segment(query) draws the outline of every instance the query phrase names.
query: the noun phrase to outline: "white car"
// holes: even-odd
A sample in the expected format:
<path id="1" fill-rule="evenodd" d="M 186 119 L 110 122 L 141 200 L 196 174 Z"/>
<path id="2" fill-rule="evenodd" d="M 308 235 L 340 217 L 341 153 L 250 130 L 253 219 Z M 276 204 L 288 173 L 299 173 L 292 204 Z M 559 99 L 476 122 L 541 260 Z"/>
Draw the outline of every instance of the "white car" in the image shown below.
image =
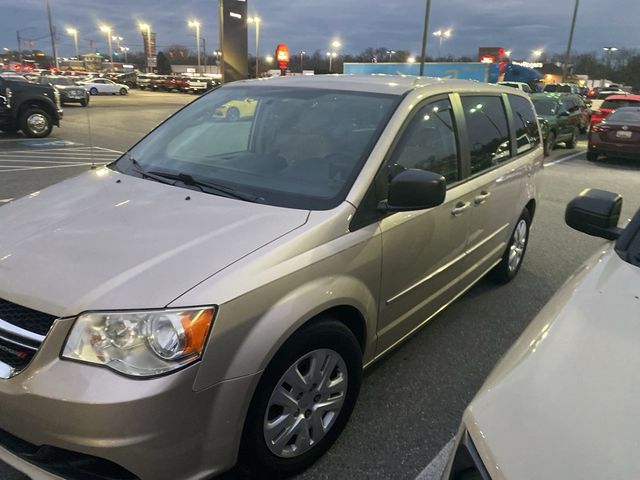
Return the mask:
<path id="1" fill-rule="evenodd" d="M 639 477 L 640 461 L 637 451 L 640 416 L 636 413 L 640 391 L 637 379 L 640 362 L 637 345 L 640 327 L 640 209 L 625 228 L 617 228 L 622 205 L 622 196 L 611 192 L 588 189 L 568 205 L 565 215 L 566 223 L 576 230 L 611 241 L 579 269 L 545 306 L 494 370 L 464 413 L 456 444 L 442 480 L 480 479 L 503 480 L 569 479 L 573 480 L 634 479 Z"/>
<path id="2" fill-rule="evenodd" d="M 91 95 L 106 94 L 114 94 L 127 95 L 129 90 L 127 85 L 116 83 L 108 79 L 102 78 L 97 78 L 82 83 L 82 85 Z"/>
<path id="3" fill-rule="evenodd" d="M 526 83 L 522 82 L 508 81 L 502 81 L 497 83 L 500 85 L 518 89 L 526 93 L 533 93 L 533 91 L 530 86 Z"/>

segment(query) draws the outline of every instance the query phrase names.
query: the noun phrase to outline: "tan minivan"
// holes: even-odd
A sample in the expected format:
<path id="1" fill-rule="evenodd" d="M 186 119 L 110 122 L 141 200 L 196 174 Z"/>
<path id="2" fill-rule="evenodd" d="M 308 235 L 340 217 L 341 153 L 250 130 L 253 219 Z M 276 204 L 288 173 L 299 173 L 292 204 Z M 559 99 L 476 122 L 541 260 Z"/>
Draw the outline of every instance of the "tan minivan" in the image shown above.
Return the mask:
<path id="1" fill-rule="evenodd" d="M 489 272 L 500 283 L 514 278 L 522 263 L 537 202 L 537 173 L 542 166 L 543 155 L 536 115 L 527 96 L 513 89 L 468 81 L 386 76 L 316 76 L 233 83 L 201 97 L 164 122 L 117 161 L 3 206 L 0 216 L 0 458 L 35 478 L 204 479 L 228 470 L 238 462 L 261 478 L 290 476 L 309 466 L 333 443 L 348 420 L 358 395 L 362 370 L 410 335 Z M 243 102 L 249 105 L 242 116 L 222 116 L 216 113 Z"/>

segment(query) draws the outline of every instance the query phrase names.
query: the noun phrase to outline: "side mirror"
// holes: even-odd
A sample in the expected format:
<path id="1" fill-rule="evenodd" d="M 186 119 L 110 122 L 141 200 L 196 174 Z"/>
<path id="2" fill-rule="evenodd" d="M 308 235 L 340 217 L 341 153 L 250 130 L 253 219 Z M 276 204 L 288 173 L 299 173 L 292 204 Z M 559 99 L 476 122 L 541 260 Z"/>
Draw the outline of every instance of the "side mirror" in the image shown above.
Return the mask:
<path id="1" fill-rule="evenodd" d="M 416 169 L 408 169 L 399 173 L 391 180 L 388 193 L 388 199 L 380 202 L 377 209 L 387 212 L 396 212 L 421 210 L 435 207 L 443 203 L 446 195 L 446 180 L 442 175 L 432 172 Z"/>
<path id="2" fill-rule="evenodd" d="M 592 236 L 600 237 L 609 240 L 615 240 L 619 237 L 623 230 L 617 227 L 621 211 L 623 199 L 621 195 L 604 190 L 592 189 L 586 189 L 577 197 L 572 200 L 567 206 L 565 214 L 565 221 L 567 225 L 574 229 Z"/>

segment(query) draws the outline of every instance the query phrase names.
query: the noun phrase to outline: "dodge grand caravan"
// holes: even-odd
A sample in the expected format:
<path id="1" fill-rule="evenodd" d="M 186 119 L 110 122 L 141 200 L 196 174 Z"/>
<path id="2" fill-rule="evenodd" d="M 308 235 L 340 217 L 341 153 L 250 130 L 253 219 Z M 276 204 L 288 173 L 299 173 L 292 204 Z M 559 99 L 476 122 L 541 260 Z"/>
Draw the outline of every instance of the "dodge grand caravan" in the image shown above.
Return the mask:
<path id="1" fill-rule="evenodd" d="M 401 342 L 487 274 L 503 284 L 515 277 L 523 261 L 537 199 L 537 175 L 543 159 L 539 128 L 531 100 L 514 89 L 473 82 L 423 78 L 330 76 L 288 78 L 233 83 L 203 96 L 168 119 L 115 162 L 7 204 L 0 211 L 0 458 L 37 478 L 205 479 L 239 464 L 263 477 L 284 477 L 305 469 L 328 449 L 347 422 L 358 396 L 362 370 Z M 238 119 L 216 116 L 219 107 L 236 102 L 252 102 L 251 113 Z"/>

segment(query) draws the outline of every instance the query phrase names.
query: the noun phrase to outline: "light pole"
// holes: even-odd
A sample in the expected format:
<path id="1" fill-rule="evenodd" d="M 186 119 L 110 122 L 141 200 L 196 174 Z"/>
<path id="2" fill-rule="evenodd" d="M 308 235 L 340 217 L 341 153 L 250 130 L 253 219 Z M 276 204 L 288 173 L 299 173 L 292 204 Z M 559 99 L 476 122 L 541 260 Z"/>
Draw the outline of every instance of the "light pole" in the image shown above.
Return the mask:
<path id="1" fill-rule="evenodd" d="M 74 28 L 67 28 L 66 30 L 67 34 L 68 34 L 73 37 L 74 41 L 76 56 L 79 61 L 79 57 L 78 36 L 78 30 Z"/>
<path id="2" fill-rule="evenodd" d="M 305 51 L 301 51 L 300 54 L 300 65 L 301 73 L 304 73 L 303 64 L 303 59 L 305 54 L 306 56 L 306 52 Z"/>
<path id="3" fill-rule="evenodd" d="M 440 29 L 434 32 L 433 33 L 434 36 L 439 37 L 439 47 L 438 56 L 441 57 L 442 55 L 441 53 L 443 40 L 446 39 L 450 38 L 452 34 L 452 29 L 451 28 L 444 30 Z"/>
<path id="4" fill-rule="evenodd" d="M 392 50 L 387 50 L 388 57 L 388 61 L 391 62 L 392 58 L 392 56 L 397 52 Z"/>
<path id="5" fill-rule="evenodd" d="M 423 30 L 422 46 L 421 55 L 421 60 L 419 72 L 420 77 L 424 75 L 424 67 L 426 56 L 428 38 L 429 22 L 430 16 L 431 0 L 426 0 L 426 6 L 424 23 Z"/>
<path id="6" fill-rule="evenodd" d="M 259 43 L 260 27 L 261 19 L 256 15 L 247 18 L 247 23 L 255 25 L 255 46 L 256 54 L 255 52 L 256 59 L 255 74 L 256 78 L 259 78 Z"/>
<path id="7" fill-rule="evenodd" d="M 127 55 L 130 48 L 125 46 L 121 46 L 120 49 L 123 52 L 124 56 L 124 62 L 126 63 L 128 62 Z"/>
<path id="8" fill-rule="evenodd" d="M 198 73 L 201 73 L 201 67 L 200 44 L 200 22 L 196 20 L 190 20 L 187 25 L 191 28 L 195 28 L 196 32 L 196 43 L 197 57 Z"/>
<path id="9" fill-rule="evenodd" d="M 332 73 L 332 62 L 333 58 L 336 58 L 338 54 L 336 53 L 338 52 L 327 52 L 327 55 L 329 59 L 329 73 Z"/>
<path id="10" fill-rule="evenodd" d="M 111 36 L 112 28 L 109 26 L 105 25 L 101 25 L 99 30 L 107 35 L 108 42 L 109 54 L 111 64 L 113 64 L 113 59 L 112 38 L 112 34 Z"/>
<path id="11" fill-rule="evenodd" d="M 150 36 L 151 32 L 151 28 L 149 24 L 143 23 L 139 23 L 138 27 L 141 31 L 146 33 L 146 42 L 145 48 L 146 46 L 147 66 L 147 74 L 151 71 L 150 65 L 151 47 L 151 40 Z"/>
<path id="12" fill-rule="evenodd" d="M 566 81 L 568 67 L 570 59 L 571 49 L 575 27 L 576 19 L 579 6 L 579 0 L 575 0 L 575 4 L 573 14 L 571 26 L 570 33 L 565 56 L 565 60 L 563 68 L 563 82 Z"/>
<path id="13" fill-rule="evenodd" d="M 618 49 L 617 47 L 613 47 L 609 46 L 611 47 L 603 47 L 603 50 L 607 52 L 607 64 L 608 70 L 611 70 L 612 58 L 613 52 L 617 51 Z"/>

